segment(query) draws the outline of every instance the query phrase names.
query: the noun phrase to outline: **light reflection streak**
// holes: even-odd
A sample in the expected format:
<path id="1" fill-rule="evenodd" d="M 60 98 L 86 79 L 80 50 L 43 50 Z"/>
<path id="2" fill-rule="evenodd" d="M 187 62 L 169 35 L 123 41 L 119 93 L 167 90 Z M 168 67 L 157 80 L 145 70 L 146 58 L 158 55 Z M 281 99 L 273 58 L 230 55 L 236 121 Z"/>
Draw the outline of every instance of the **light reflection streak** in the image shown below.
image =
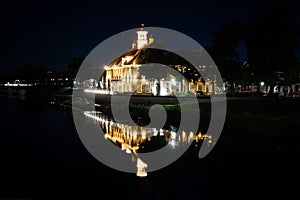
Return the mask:
<path id="1" fill-rule="evenodd" d="M 194 141 L 197 143 L 203 140 L 207 140 L 207 145 L 214 145 L 214 140 L 211 135 L 207 134 L 202 134 L 200 131 L 197 135 L 191 131 L 189 132 L 183 131 L 179 134 L 172 126 L 170 131 L 165 129 L 161 129 L 157 130 L 157 128 L 141 127 L 140 126 L 117 123 L 109 119 L 99 111 L 85 111 L 84 114 L 87 118 L 92 119 L 99 122 L 100 126 L 104 132 L 104 138 L 112 142 L 123 150 L 128 154 L 132 154 L 138 158 L 132 160 L 137 162 L 137 175 L 142 177 L 147 176 L 146 168 L 147 164 L 140 159 L 137 154 L 139 150 L 143 149 L 145 144 L 153 141 L 154 143 L 158 140 L 163 141 L 172 149 L 176 149 L 178 145 L 187 145 Z"/>

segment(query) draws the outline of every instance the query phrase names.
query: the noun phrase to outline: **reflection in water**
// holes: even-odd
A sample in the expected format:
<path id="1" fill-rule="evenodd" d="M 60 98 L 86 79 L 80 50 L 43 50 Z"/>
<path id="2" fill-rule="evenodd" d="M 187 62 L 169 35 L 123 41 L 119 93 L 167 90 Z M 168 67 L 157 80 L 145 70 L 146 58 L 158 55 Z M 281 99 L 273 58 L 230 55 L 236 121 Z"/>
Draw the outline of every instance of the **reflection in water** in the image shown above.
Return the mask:
<path id="1" fill-rule="evenodd" d="M 139 158 L 137 153 L 148 152 L 154 151 L 166 145 L 167 145 L 172 149 L 174 149 L 180 145 L 187 145 L 194 141 L 197 143 L 202 140 L 208 140 L 206 145 L 210 145 L 214 142 L 211 135 L 198 133 L 197 135 L 190 131 L 183 131 L 180 133 L 178 133 L 175 127 L 171 126 L 169 130 L 165 129 L 161 129 L 146 127 L 141 127 L 136 125 L 132 125 L 117 123 L 107 118 L 103 113 L 96 111 L 85 111 L 84 114 L 87 118 L 95 120 L 100 126 L 104 132 L 104 137 L 129 154 L 131 153 L 137 157 L 137 159 L 132 159 L 137 161 L 137 176 L 147 176 L 146 168 L 147 164 L 145 163 Z"/>
<path id="2" fill-rule="evenodd" d="M 147 169 L 147 164 L 144 162 L 139 158 L 137 160 L 137 171 L 136 175 L 140 177 L 144 177 L 147 176 L 146 167 Z"/>

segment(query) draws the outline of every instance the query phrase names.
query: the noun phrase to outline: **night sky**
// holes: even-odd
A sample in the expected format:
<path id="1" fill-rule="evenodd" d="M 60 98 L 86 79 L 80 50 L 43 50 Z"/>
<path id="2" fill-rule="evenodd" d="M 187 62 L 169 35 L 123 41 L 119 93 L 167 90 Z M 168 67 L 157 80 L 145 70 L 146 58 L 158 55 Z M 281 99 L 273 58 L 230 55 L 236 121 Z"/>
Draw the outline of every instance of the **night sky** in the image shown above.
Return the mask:
<path id="1" fill-rule="evenodd" d="M 276 2 L 284 2 L 299 10 L 297 1 L 275 1 L 261 0 L 256 2 L 248 0 L 246 1 L 235 1 L 229 0 L 220 2 L 215 0 L 205 1 L 194 1 L 195 3 L 187 1 L 181 1 L 175 2 L 171 1 L 164 3 L 161 1 L 124 1 L 120 2 L 112 1 L 92 3 L 85 1 L 45 1 L 24 1 L 14 6 L 15 14 L 13 19 L 15 26 L 14 33 L 9 35 L 9 39 L 15 36 L 16 48 L 15 58 L 6 57 L 0 69 L 0 74 L 15 74 L 26 64 L 33 64 L 42 65 L 48 68 L 64 68 L 75 56 L 85 56 L 96 46 L 105 39 L 118 33 L 129 29 L 136 28 L 143 22 L 146 26 L 162 27 L 176 30 L 188 35 L 196 40 L 203 46 L 209 45 L 211 39 L 210 33 L 222 25 L 236 19 L 245 21 L 250 19 L 264 6 Z M 6 20 L 10 23 L 10 17 Z"/>

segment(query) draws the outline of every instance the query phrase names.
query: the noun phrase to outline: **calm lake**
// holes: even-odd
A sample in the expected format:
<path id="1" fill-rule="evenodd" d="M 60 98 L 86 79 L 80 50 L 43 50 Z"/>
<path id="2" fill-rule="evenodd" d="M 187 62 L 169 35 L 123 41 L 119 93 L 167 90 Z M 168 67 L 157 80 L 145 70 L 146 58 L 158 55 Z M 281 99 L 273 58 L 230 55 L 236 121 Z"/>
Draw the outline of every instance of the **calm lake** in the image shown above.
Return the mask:
<path id="1" fill-rule="evenodd" d="M 201 138 L 196 142 L 198 132 L 190 136 L 186 133 L 185 140 L 195 141 L 182 157 L 170 165 L 160 170 L 148 173 L 147 177 L 138 177 L 134 174 L 121 172 L 110 168 L 97 160 L 86 150 L 79 137 L 74 126 L 71 112 L 52 108 L 48 102 L 38 99 L 0 96 L 1 123 L 2 161 L 4 165 L 1 176 L 5 186 L 2 190 L 1 197 L 32 199 L 78 198 L 82 199 L 93 198 L 103 199 L 108 196 L 112 198 L 141 199 L 220 199 L 237 197 L 241 199 L 276 196 L 281 195 L 286 197 L 295 193 L 299 174 L 299 147 L 290 147 L 286 144 L 276 140 L 266 140 L 258 137 L 254 140 L 242 140 L 229 137 L 230 133 L 224 132 L 213 151 L 206 157 L 202 159 L 197 158 Z M 112 134 L 111 130 L 122 132 L 126 129 L 134 128 L 121 124 L 109 127 L 107 120 L 96 120 L 90 116 L 101 117 L 99 113 L 93 113 L 86 111 L 86 119 L 102 127 L 109 141 L 129 154 L 133 152 L 132 146 L 139 142 L 139 146 L 147 147 L 147 141 L 157 141 L 162 145 L 169 145 L 175 147 L 185 142 L 179 134 L 175 138 L 170 130 L 166 132 L 158 130 L 136 130 L 146 134 L 138 140 L 134 141 L 121 135 L 122 140 L 118 139 L 118 134 Z M 298 144 L 297 140 L 292 144 Z M 128 147 L 127 143 L 133 144 Z"/>

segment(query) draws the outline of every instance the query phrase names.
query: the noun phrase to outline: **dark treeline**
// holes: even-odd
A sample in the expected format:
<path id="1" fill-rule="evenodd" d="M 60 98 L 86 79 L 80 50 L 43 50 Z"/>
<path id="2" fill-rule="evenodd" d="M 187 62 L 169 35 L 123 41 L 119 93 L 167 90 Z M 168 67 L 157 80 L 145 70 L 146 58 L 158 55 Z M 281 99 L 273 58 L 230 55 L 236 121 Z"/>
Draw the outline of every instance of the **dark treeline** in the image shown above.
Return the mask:
<path id="1" fill-rule="evenodd" d="M 296 51 L 299 46 L 300 30 L 299 14 L 291 7 L 284 5 L 270 5 L 265 7 L 250 21 L 244 22 L 237 20 L 223 26 L 212 33 L 212 44 L 206 48 L 217 65 L 224 79 L 231 84 L 233 90 L 235 84 L 246 85 L 254 84 L 260 87 L 259 83 L 262 81 L 266 83 L 271 87 L 270 92 L 273 92 L 273 87 L 281 81 L 284 84 L 290 84 L 300 82 L 300 66 L 299 61 L 296 56 Z"/>
<path id="2" fill-rule="evenodd" d="M 50 77 L 57 78 L 69 78 L 70 80 L 74 80 L 79 69 L 84 59 L 84 57 L 74 57 L 68 64 L 66 68 L 53 69 L 43 65 L 31 64 L 26 64 L 20 71 L 20 72 L 13 76 L 0 76 L 0 80 L 4 80 L 6 81 L 10 80 L 17 79 L 23 80 L 24 79 L 28 82 L 36 82 L 37 80 L 42 81 L 49 79 Z"/>

